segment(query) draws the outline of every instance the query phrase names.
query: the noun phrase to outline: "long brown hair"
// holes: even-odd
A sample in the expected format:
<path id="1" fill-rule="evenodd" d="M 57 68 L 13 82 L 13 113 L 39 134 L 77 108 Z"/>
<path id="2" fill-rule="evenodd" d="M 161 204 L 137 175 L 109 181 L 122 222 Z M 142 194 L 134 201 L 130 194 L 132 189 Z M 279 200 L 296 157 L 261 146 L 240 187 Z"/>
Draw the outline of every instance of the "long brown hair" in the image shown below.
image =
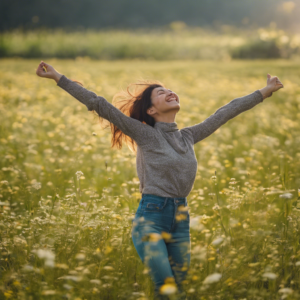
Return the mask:
<path id="1" fill-rule="evenodd" d="M 125 92 L 124 90 L 116 94 L 113 98 L 113 105 L 126 115 L 143 123 L 154 127 L 155 122 L 154 118 L 147 114 L 147 109 L 152 106 L 151 97 L 152 92 L 155 88 L 160 87 L 164 87 L 163 84 L 157 81 L 144 81 L 129 85 Z M 123 133 L 117 126 L 112 123 L 105 123 L 103 118 L 100 117 L 100 123 L 105 124 L 104 128 L 110 126 L 112 135 L 111 142 L 111 148 L 121 149 L 124 142 L 128 146 L 130 150 L 136 153 L 136 142 L 131 138 Z"/>
<path id="2" fill-rule="evenodd" d="M 154 127 L 155 122 L 154 118 L 147 114 L 147 109 L 152 106 L 151 97 L 152 92 L 155 88 L 160 87 L 165 87 L 162 83 L 158 81 L 140 81 L 140 82 L 129 85 L 125 92 L 124 90 L 116 94 L 113 98 L 113 105 L 117 108 L 123 113 L 128 116 L 150 126 Z M 102 128 L 111 127 L 112 138 L 111 139 L 111 148 L 122 149 L 123 142 L 128 146 L 131 151 L 136 152 L 136 142 L 131 138 L 123 133 L 117 126 L 103 118 L 99 116 L 100 123 L 102 126 Z M 76 80 L 71 80 L 82 86 L 84 85 Z"/>

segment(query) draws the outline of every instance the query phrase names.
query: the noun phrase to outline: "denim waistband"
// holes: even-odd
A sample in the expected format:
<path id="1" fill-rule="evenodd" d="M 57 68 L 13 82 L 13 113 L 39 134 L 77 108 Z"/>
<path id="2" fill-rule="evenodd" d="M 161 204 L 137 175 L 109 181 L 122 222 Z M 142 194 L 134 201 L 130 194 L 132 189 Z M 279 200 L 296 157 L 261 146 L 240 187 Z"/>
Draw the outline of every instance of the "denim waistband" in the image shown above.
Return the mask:
<path id="1" fill-rule="evenodd" d="M 164 200 L 166 199 L 171 201 L 172 200 L 185 200 L 188 198 L 184 197 L 164 197 L 151 194 L 142 194 L 142 198 L 146 198 L 149 197 L 153 198 L 154 197 L 158 199 Z"/>

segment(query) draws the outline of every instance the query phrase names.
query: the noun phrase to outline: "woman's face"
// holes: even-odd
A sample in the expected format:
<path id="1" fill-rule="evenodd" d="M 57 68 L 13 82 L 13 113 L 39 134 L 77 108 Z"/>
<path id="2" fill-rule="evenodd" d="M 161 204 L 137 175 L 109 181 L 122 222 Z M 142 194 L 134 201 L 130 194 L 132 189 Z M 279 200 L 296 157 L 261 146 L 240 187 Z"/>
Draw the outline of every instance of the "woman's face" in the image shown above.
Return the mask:
<path id="1" fill-rule="evenodd" d="M 161 115 L 170 112 L 177 113 L 180 109 L 179 99 L 178 95 L 170 90 L 163 87 L 158 87 L 154 89 L 153 90 L 151 96 L 152 107 L 149 109 L 150 113 L 155 114 Z"/>

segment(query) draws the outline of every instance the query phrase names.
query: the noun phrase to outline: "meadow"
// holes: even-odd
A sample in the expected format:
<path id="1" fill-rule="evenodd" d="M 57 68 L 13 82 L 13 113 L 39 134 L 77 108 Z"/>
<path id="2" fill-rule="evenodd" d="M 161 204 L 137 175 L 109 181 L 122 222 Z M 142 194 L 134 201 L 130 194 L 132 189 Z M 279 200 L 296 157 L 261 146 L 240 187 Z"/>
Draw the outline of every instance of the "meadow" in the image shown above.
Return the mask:
<path id="1" fill-rule="evenodd" d="M 57 29 L 53 30 L 47 29 L 25 30 L 17 29 L 0 33 L 0 57 L 44 58 L 65 58 L 74 59 L 78 57 L 106 60 L 121 60 L 125 59 L 138 60 L 186 60 L 195 59 L 227 61 L 233 59 L 270 59 L 279 58 L 300 60 L 300 33 L 281 30 L 277 28 L 275 23 L 265 28 L 238 28 L 226 25 L 222 25 L 218 30 L 199 27 L 189 27 L 181 22 L 174 22 L 161 29 L 112 30 L 94 30 L 90 29 L 65 31 Z"/>
<path id="2" fill-rule="evenodd" d="M 82 82 L 84 86 L 111 101 L 113 95 L 139 79 L 158 79 L 178 94 L 181 102 L 181 109 L 176 119 L 179 128 L 199 123 L 233 99 L 250 93 L 265 86 L 267 73 L 278 76 L 285 87 L 249 111 L 243 113 L 225 124 L 212 135 L 194 146 L 199 168 L 194 187 L 188 198 L 191 221 L 191 264 L 185 284 L 189 299 L 300 299 L 300 198 L 299 194 L 300 182 L 300 62 L 284 60 L 228 61 L 102 61 L 80 58 L 73 60 L 45 59 L 68 78 Z M 135 157 L 126 146 L 122 150 L 110 149 L 110 129 L 100 129 L 99 120 L 79 102 L 57 86 L 55 82 L 37 77 L 35 73 L 39 59 L 1 59 L 0 64 L 0 248 L 0 299 L 152 299 L 153 287 L 147 269 L 142 265 L 131 240 L 132 219 L 141 198 L 135 167 Z"/>

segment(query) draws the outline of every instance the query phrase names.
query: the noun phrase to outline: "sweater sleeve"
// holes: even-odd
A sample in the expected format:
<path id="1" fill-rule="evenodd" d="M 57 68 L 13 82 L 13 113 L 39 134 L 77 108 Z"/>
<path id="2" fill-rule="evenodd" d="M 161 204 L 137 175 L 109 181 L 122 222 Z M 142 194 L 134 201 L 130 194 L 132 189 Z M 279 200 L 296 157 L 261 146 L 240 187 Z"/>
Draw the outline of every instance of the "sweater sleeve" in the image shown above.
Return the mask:
<path id="1" fill-rule="evenodd" d="M 124 134 L 130 136 L 134 141 L 141 146 L 151 142 L 155 135 L 155 129 L 150 126 L 130 117 L 129 117 L 124 114 L 117 108 L 110 103 L 104 98 L 95 94 L 69 79 L 63 75 L 56 84 L 66 91 L 71 95 L 82 103 L 87 107 L 88 111 L 96 111 L 99 116 L 102 117 L 117 126 Z"/>
<path id="2" fill-rule="evenodd" d="M 252 108 L 263 101 L 263 97 L 260 91 L 256 89 L 256 91 L 250 94 L 233 100 L 220 108 L 213 114 L 202 122 L 193 126 L 188 127 L 181 129 L 188 131 L 192 135 L 194 140 L 194 144 L 204 139 L 210 135 L 229 120 L 235 117 L 241 113 Z"/>

